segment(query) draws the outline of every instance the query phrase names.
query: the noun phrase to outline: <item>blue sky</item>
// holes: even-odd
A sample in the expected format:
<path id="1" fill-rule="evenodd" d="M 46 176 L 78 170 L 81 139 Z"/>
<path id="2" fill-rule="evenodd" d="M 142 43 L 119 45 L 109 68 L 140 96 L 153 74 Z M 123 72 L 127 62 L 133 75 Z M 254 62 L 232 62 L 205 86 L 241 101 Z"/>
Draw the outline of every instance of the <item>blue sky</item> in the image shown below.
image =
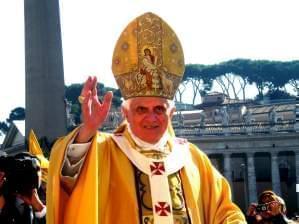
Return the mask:
<path id="1" fill-rule="evenodd" d="M 67 84 L 84 82 L 88 75 L 96 75 L 106 85 L 116 87 L 111 71 L 111 60 L 114 47 L 119 35 L 127 24 L 133 19 L 144 12 L 151 11 L 159 15 L 175 30 L 181 41 L 184 50 L 186 63 L 214 64 L 231 59 L 238 58 L 279 60 L 299 60 L 299 32 L 298 27 L 299 15 L 298 11 L 299 1 L 293 0 L 203 0 L 172 1 L 168 0 L 110 0 L 105 2 L 97 0 L 64 0 L 60 2 L 62 31 L 65 82 Z M 1 82 L 0 95 L 0 121 L 6 119 L 10 111 L 16 107 L 25 105 L 24 31 L 23 0 L 0 0 L 0 25 L 2 29 L 0 37 L 0 75 Z"/>

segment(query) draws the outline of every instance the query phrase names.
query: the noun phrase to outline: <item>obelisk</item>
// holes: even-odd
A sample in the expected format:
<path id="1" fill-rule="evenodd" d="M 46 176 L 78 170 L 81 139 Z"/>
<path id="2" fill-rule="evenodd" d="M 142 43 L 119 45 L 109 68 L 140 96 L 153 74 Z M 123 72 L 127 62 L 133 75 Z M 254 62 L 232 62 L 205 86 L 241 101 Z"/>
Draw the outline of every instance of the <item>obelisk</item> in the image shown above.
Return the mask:
<path id="1" fill-rule="evenodd" d="M 26 116 L 25 120 L 26 132 L 26 138 L 32 128 L 39 138 L 46 137 L 50 143 L 58 137 L 66 134 L 66 115 L 64 99 L 65 88 L 64 83 L 63 60 L 62 53 L 61 30 L 60 21 L 59 4 L 58 0 L 24 0 L 25 30 L 25 57 L 26 91 Z"/>

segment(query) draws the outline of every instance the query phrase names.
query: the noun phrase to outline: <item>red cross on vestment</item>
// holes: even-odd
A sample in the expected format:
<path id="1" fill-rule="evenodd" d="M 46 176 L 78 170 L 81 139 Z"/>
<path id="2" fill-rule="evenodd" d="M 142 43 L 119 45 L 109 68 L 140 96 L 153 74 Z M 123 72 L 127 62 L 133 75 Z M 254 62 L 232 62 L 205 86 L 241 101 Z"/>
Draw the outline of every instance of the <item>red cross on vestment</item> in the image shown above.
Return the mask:
<path id="1" fill-rule="evenodd" d="M 153 162 L 150 166 L 150 168 L 152 175 L 162 175 L 165 171 L 164 163 L 162 162 Z"/>
<path id="2" fill-rule="evenodd" d="M 166 202 L 157 202 L 157 204 L 155 206 L 155 212 L 160 216 L 168 216 L 170 213 L 170 205 Z"/>

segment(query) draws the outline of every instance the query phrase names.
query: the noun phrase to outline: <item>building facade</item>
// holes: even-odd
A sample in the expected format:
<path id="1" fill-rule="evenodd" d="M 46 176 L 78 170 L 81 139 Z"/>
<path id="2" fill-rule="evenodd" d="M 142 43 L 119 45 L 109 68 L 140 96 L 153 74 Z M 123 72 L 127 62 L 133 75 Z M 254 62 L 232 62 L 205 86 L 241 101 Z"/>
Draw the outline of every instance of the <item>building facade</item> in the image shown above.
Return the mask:
<path id="1" fill-rule="evenodd" d="M 299 209 L 299 193 L 296 192 L 296 184 L 299 184 L 299 107 L 298 100 L 290 102 L 271 103 L 262 105 L 247 105 L 244 113 L 244 105 L 228 104 L 204 108 L 204 106 L 194 121 L 195 114 L 192 115 L 192 119 L 183 123 L 191 124 L 182 126 L 174 125 L 177 136 L 187 138 L 199 147 L 210 157 L 212 162 L 215 166 L 229 181 L 231 185 L 233 193 L 233 199 L 241 208 L 245 212 L 251 202 L 257 202 L 258 195 L 265 190 L 273 190 L 285 200 L 287 205 L 288 215 L 294 215 Z M 206 121 L 202 122 L 203 116 Z M 189 119 L 185 115 L 184 119 Z"/>

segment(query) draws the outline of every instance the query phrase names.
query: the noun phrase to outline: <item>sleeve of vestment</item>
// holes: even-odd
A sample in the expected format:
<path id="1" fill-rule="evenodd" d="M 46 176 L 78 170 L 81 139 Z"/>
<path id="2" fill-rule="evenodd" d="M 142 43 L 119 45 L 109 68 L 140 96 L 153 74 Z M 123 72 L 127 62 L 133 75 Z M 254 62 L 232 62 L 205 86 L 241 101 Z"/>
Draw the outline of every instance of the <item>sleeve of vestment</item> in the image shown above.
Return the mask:
<path id="1" fill-rule="evenodd" d="M 205 223 L 216 224 L 223 224 L 227 223 L 232 224 L 240 224 L 246 223 L 245 217 L 237 205 L 234 204 L 231 199 L 231 190 L 228 182 L 218 171 L 212 164 L 206 154 L 205 154 L 195 146 L 191 144 L 191 151 L 193 159 L 197 167 L 198 167 L 201 181 L 200 180 L 201 198 L 202 200 L 197 203 L 202 203 L 201 205 L 204 209 L 204 215 Z"/>
<path id="2" fill-rule="evenodd" d="M 91 143 L 89 142 L 90 143 L 80 144 L 69 144 L 67 149 L 65 155 L 61 172 L 61 181 L 63 185 L 63 187 L 68 191 L 66 192 L 71 192 L 76 182 L 76 180 L 84 163 L 86 156 L 87 153 Z M 75 140 L 73 139 L 72 139 L 71 143 Z"/>
<path id="3" fill-rule="evenodd" d="M 78 128 L 71 133 L 64 137 L 56 141 L 51 151 L 47 187 L 47 224 L 63 224 L 86 223 L 99 223 L 100 214 L 99 214 L 99 191 L 104 189 L 98 187 L 101 180 L 98 173 L 103 173 L 106 175 L 110 175 L 105 172 L 99 172 L 103 165 L 101 161 L 106 158 L 103 158 L 102 151 L 110 151 L 108 150 L 98 150 L 101 149 L 106 149 L 107 144 L 107 137 L 110 135 L 103 133 L 98 134 L 93 137 L 84 162 L 76 181 L 75 185 L 71 193 L 66 191 L 61 180 L 61 173 L 63 164 L 68 147 L 78 132 Z M 107 187 L 106 194 L 109 189 L 109 185 Z"/>

